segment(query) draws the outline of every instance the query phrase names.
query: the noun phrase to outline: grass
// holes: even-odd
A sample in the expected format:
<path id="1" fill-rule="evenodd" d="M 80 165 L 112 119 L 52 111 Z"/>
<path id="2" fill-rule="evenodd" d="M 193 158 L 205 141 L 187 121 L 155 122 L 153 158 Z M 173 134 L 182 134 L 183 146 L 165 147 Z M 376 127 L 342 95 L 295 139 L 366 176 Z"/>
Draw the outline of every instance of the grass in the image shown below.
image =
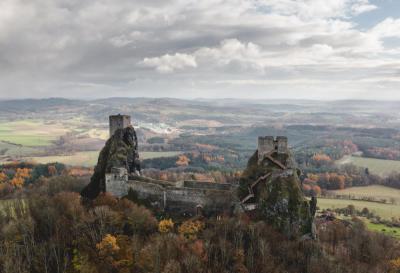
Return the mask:
<path id="1" fill-rule="evenodd" d="M 353 187 L 342 190 L 327 191 L 330 193 L 336 195 L 349 195 L 358 198 L 368 197 L 372 197 L 377 200 L 384 199 L 388 202 L 393 201 L 398 205 L 400 205 L 400 190 L 392 188 L 379 185 L 370 185 L 372 186 L 357 187 Z"/>
<path id="2" fill-rule="evenodd" d="M 353 164 L 359 167 L 368 168 L 371 173 L 383 176 L 386 176 L 395 171 L 399 172 L 400 170 L 400 161 L 392 160 L 385 160 L 381 159 L 369 158 L 354 156 L 345 156 L 345 157 L 335 162 L 338 164 Z"/>
<path id="3" fill-rule="evenodd" d="M 31 147 L 46 146 L 51 145 L 52 141 L 56 140 L 60 136 L 64 134 L 68 131 L 59 124 L 53 123 L 54 124 L 45 123 L 41 121 L 37 120 L 19 120 L 21 121 L 5 122 L 0 122 L 0 141 Z"/>
<path id="4" fill-rule="evenodd" d="M 83 152 L 78 152 L 71 155 L 48 156 L 32 157 L 28 157 L 23 159 L 30 161 L 43 164 L 55 162 L 63 163 L 64 164 L 74 166 L 79 166 L 90 167 L 94 166 L 97 162 L 98 157 L 99 153 L 98 151 L 87 151 Z"/>
<path id="5" fill-rule="evenodd" d="M 400 228 L 398 227 L 389 227 L 383 224 L 379 224 L 373 223 L 368 219 L 365 217 L 356 217 L 361 220 L 365 223 L 367 229 L 374 232 L 382 233 L 386 235 L 394 237 L 398 239 L 400 239 Z M 352 220 L 352 216 L 337 215 L 336 217 L 339 219 L 351 221 Z"/>
<path id="6" fill-rule="evenodd" d="M 367 208 L 376 215 L 386 219 L 390 219 L 393 217 L 400 218 L 400 206 L 393 204 L 385 204 L 381 203 L 364 201 L 352 200 L 334 199 L 322 198 L 318 198 L 317 205 L 320 209 L 334 209 L 347 207 L 349 205 L 353 205 L 358 210 L 362 210 L 363 208 Z"/>
<path id="7" fill-rule="evenodd" d="M 94 166 L 97 162 L 99 153 L 98 151 L 88 151 L 84 152 L 78 152 L 74 154 L 70 155 L 52 156 L 28 157 L 23 159 L 31 161 L 44 164 L 53 162 L 57 162 L 73 166 L 79 166 L 90 167 Z M 183 153 L 178 151 L 172 151 L 168 152 L 140 152 L 140 160 L 154 158 L 174 156 Z"/>
<path id="8" fill-rule="evenodd" d="M 7 199 L 3 200 L 0 200 L 0 214 L 2 214 L 6 212 L 6 210 L 10 210 L 10 214 L 14 216 L 15 216 L 15 209 L 17 205 L 22 205 L 22 207 L 25 211 L 27 208 L 27 204 L 24 199 Z M 21 203 L 19 203 L 20 200 L 23 202 Z"/>
<path id="9" fill-rule="evenodd" d="M 0 141 L 0 151 L 4 151 L 6 153 L 3 155 L 8 156 L 13 156 L 17 157 L 26 156 L 34 154 L 38 152 L 38 149 L 36 148 L 23 146 L 21 145 L 17 145 L 6 143 Z M 1 154 L 0 157 L 2 156 Z"/>
<path id="10" fill-rule="evenodd" d="M 388 227 L 382 224 L 376 224 L 372 223 L 369 221 L 365 221 L 366 223 L 366 225 L 369 230 L 385 234 L 386 235 L 392 236 L 398 239 L 400 239 L 400 228 L 396 227 Z"/>
<path id="11" fill-rule="evenodd" d="M 141 160 L 148 159 L 157 158 L 166 157 L 170 157 L 178 155 L 184 153 L 180 151 L 167 151 L 165 152 L 141 152 L 139 153 L 140 157 Z"/>

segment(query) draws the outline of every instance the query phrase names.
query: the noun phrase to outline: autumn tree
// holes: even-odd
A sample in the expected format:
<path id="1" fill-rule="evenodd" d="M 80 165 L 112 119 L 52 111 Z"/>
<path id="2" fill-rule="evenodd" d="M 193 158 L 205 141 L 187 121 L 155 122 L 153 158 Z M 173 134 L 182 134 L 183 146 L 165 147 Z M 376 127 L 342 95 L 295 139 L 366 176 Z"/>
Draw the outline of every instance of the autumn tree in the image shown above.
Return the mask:
<path id="1" fill-rule="evenodd" d="M 190 161 L 190 159 L 185 155 L 179 155 L 177 162 L 176 160 L 176 165 L 179 166 L 188 166 Z"/>
<path id="2" fill-rule="evenodd" d="M 204 228 L 204 223 L 200 221 L 196 220 L 195 221 L 190 220 L 183 222 L 179 227 L 178 229 L 179 233 L 185 237 L 186 238 L 191 240 L 197 238 L 198 233 Z"/>
<path id="3" fill-rule="evenodd" d="M 166 220 L 162 220 L 159 222 L 158 229 L 160 233 L 168 233 L 172 231 L 174 227 L 174 223 L 173 223 L 172 219 L 164 219 Z"/>
<path id="4" fill-rule="evenodd" d="M 400 257 L 396 258 L 398 259 L 394 259 L 390 261 L 390 273 L 400 273 Z"/>
<path id="5" fill-rule="evenodd" d="M 10 182 L 10 184 L 16 188 L 22 188 L 22 187 L 24 184 L 26 179 L 30 177 L 30 174 L 31 170 L 27 168 L 18 168 L 13 178 Z"/>
<path id="6" fill-rule="evenodd" d="M 2 172 L 0 172 L 0 183 L 4 183 L 7 182 L 8 178 L 8 176 Z"/>

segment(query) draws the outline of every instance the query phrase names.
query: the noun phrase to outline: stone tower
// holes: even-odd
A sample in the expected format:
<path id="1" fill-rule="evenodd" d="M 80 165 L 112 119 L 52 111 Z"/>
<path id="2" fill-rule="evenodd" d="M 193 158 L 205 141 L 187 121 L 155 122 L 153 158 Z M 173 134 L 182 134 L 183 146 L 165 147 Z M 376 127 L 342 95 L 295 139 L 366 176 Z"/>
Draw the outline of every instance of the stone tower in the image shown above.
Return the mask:
<path id="1" fill-rule="evenodd" d="M 109 118 L 109 123 L 110 137 L 114 134 L 116 130 L 121 129 L 123 129 L 131 125 L 131 117 L 128 115 L 123 115 L 119 114 L 117 115 L 110 115 Z"/>
<path id="2" fill-rule="evenodd" d="M 277 136 L 275 140 L 273 136 L 266 136 L 262 137 L 258 137 L 258 160 L 260 164 L 266 155 L 273 153 L 284 154 L 288 153 L 288 141 L 287 137 L 283 136 Z"/>

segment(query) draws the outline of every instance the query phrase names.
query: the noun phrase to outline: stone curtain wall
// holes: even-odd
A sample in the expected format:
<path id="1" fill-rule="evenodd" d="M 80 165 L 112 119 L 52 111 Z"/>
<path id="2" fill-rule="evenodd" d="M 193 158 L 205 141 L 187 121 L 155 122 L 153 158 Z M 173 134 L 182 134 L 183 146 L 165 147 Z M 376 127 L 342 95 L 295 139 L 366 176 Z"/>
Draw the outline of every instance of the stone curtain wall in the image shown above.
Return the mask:
<path id="1" fill-rule="evenodd" d="M 157 204 L 160 208 L 184 211 L 195 213 L 196 207 L 197 205 L 201 205 L 205 210 L 211 212 L 227 210 L 230 208 L 233 203 L 233 198 L 234 194 L 233 191 L 227 190 L 219 190 L 203 189 L 183 187 L 165 187 L 153 183 L 131 180 L 127 184 L 126 195 L 129 189 L 131 189 L 137 194 L 138 198 L 150 200 L 152 202 Z M 203 183 L 202 181 L 197 183 Z"/>

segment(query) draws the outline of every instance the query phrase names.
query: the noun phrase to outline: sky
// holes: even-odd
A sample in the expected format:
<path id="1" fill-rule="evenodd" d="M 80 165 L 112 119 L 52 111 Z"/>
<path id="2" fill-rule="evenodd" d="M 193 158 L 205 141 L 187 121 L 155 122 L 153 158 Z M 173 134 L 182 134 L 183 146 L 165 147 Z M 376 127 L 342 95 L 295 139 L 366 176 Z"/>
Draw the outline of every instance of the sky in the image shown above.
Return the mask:
<path id="1" fill-rule="evenodd" d="M 84 99 L 110 97 L 242 98 L 249 99 L 363 99 L 400 100 L 400 0 L 115 0 L 0 0 L 0 99 L 60 97 Z"/>

